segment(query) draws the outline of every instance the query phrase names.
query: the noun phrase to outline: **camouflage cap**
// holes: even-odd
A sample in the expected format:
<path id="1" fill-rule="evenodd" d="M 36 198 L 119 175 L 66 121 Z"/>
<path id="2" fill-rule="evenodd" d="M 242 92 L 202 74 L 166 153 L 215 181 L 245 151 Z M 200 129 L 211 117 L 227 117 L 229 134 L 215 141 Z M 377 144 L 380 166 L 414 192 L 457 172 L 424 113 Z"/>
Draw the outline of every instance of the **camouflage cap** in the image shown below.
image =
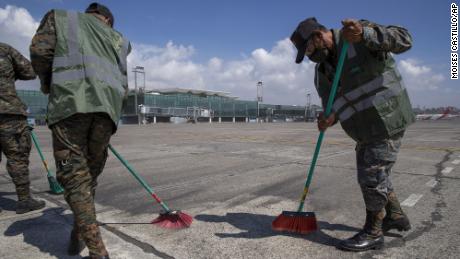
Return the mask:
<path id="1" fill-rule="evenodd" d="M 114 19 L 113 15 L 109 9 L 107 7 L 96 2 L 94 2 L 90 4 L 85 11 L 87 13 L 96 13 L 101 15 L 109 19 L 109 21 L 112 28 L 114 24 Z"/>
<path id="2" fill-rule="evenodd" d="M 325 29 L 325 27 L 317 22 L 316 18 L 314 17 L 310 17 L 303 21 L 298 25 L 296 29 L 293 33 L 290 38 L 291 42 L 294 44 L 298 51 L 296 59 L 296 63 L 300 63 L 303 61 L 305 54 L 307 46 L 307 43 L 309 39 L 312 35 L 315 30 L 321 29 Z"/>

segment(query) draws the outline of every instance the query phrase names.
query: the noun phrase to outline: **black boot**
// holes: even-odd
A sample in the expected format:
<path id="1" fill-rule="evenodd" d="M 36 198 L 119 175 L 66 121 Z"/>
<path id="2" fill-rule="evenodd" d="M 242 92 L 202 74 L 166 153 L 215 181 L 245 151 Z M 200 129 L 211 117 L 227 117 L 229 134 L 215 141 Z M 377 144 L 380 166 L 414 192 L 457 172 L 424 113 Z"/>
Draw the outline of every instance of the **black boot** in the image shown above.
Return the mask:
<path id="1" fill-rule="evenodd" d="M 73 255 L 78 255 L 85 247 L 84 241 L 81 239 L 78 233 L 74 225 L 74 227 L 71 233 L 68 248 L 68 255 L 75 256 Z"/>
<path id="2" fill-rule="evenodd" d="M 403 212 L 399 202 L 394 192 L 390 192 L 388 195 L 388 202 L 385 208 L 386 212 L 386 216 L 383 220 L 382 228 L 383 232 L 387 232 L 392 229 L 396 229 L 399 231 L 407 231 L 411 229 L 411 226 L 408 218 L 404 212 Z"/>
<path id="3" fill-rule="evenodd" d="M 364 228 L 354 236 L 348 239 L 342 241 L 338 244 L 338 248 L 343 250 L 354 251 L 364 251 L 372 249 L 382 249 L 384 245 L 384 238 L 382 230 L 382 222 L 384 215 L 384 210 L 382 209 L 381 211 L 375 212 L 366 211 L 366 222 Z"/>
<path id="4" fill-rule="evenodd" d="M 40 200 L 36 200 L 32 198 L 28 198 L 27 200 L 19 201 L 17 202 L 16 213 L 19 214 L 27 213 L 28 212 L 41 209 L 45 207 L 45 202 Z"/>

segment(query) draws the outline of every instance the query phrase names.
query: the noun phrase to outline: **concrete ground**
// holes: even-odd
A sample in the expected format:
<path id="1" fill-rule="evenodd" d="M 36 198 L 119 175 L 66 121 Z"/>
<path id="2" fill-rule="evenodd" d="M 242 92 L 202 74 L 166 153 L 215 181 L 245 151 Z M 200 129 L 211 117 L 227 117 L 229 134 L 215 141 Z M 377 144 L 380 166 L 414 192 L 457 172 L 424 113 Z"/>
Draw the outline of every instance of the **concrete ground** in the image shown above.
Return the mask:
<path id="1" fill-rule="evenodd" d="M 100 179 L 96 197 L 97 215 L 102 227 L 103 236 L 112 258 L 459 258 L 460 248 L 460 120 L 447 121 L 419 121 L 408 129 L 392 178 L 395 189 L 412 223 L 412 230 L 404 233 L 392 232 L 385 235 L 386 245 L 385 250 L 354 253 L 337 250 L 335 246 L 339 240 L 353 235 L 364 223 L 364 207 L 359 187 L 356 181 L 354 145 L 338 126 L 328 129 L 305 208 L 316 213 L 320 230 L 308 235 L 292 235 L 271 231 L 271 223 L 282 210 L 296 210 L 318 133 L 313 123 L 253 124 L 184 124 L 180 125 L 162 124 L 144 126 L 122 125 L 112 140 L 112 144 L 156 190 L 171 207 L 181 209 L 195 217 L 191 228 L 177 231 L 166 230 L 148 223 L 158 215 L 160 208 L 112 154 Z M 4 169 L 5 161 L 1 163 L 0 186 L 0 206 L 4 209 L 0 216 L 0 258 L 66 258 L 66 247 L 72 224 L 72 216 L 62 196 L 50 195 L 44 169 L 34 148 L 31 154 L 30 173 L 34 195 L 47 201 L 47 207 L 41 211 L 20 215 L 14 213 L 16 199 L 13 186 Z M 49 163 L 53 166 L 50 132 L 46 127 L 37 127 L 36 131 Z"/>

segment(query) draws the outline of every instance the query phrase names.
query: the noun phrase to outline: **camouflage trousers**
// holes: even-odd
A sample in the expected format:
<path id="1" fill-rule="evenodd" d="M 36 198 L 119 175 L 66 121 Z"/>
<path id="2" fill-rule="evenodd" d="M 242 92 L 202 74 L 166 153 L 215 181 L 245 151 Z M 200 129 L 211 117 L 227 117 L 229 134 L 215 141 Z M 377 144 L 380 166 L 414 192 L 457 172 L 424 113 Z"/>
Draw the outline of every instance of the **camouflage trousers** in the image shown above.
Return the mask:
<path id="1" fill-rule="evenodd" d="M 88 113 L 86 114 L 76 114 L 55 124 L 50 127 L 52 131 L 54 155 L 56 163 L 57 173 L 57 179 L 64 189 L 64 196 L 74 215 L 74 227 L 78 234 L 85 242 L 91 254 L 104 256 L 107 253 L 104 246 L 96 220 L 94 200 L 97 178 L 102 172 L 106 162 L 108 154 L 108 145 L 115 126 L 109 116 L 104 113 Z"/>
<path id="2" fill-rule="evenodd" d="M 388 193 L 393 191 L 393 187 L 389 177 L 393 166 L 395 164 L 401 144 L 401 140 L 403 136 L 404 132 L 402 132 L 388 139 L 376 141 L 368 143 L 358 143 L 356 146 L 357 170 L 358 182 L 361 188 L 365 204 L 367 210 L 374 212 L 382 210 L 385 206 L 388 200 Z"/>
<path id="3" fill-rule="evenodd" d="M 2 152 L 7 158 L 6 168 L 15 185 L 18 198 L 19 201 L 27 200 L 30 196 L 30 192 L 29 169 L 28 170 L 29 162 L 29 157 L 31 149 L 31 127 L 29 126 L 25 117 L 21 115 L 0 115 L 0 162 L 1 160 Z"/>

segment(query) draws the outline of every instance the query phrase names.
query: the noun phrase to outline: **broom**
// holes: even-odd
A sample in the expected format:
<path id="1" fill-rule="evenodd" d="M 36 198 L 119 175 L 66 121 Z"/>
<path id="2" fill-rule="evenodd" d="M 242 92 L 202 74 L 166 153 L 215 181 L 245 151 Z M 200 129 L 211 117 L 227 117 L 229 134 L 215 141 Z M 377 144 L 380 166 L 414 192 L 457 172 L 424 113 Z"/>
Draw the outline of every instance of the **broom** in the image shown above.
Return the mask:
<path id="1" fill-rule="evenodd" d="M 307 178 L 297 211 L 283 211 L 272 223 L 272 230 L 281 231 L 293 232 L 302 234 L 306 234 L 317 230 L 317 224 L 316 217 L 314 212 L 302 212 L 313 174 L 317 159 L 319 155 L 320 149 L 324 135 L 324 131 L 321 131 L 319 135 Z M 337 68 L 325 112 L 325 117 L 327 118 L 331 112 L 332 106 L 336 93 L 340 76 L 348 47 L 348 42 L 344 41 L 340 55 Z"/>
<path id="2" fill-rule="evenodd" d="M 39 144 L 38 139 L 33 130 L 31 132 L 31 136 L 35 146 L 37 150 L 45 168 L 47 171 L 47 178 L 49 183 L 50 189 L 53 194 L 60 194 L 64 192 L 63 188 L 61 186 L 52 174 L 43 155 Z"/>
<path id="3" fill-rule="evenodd" d="M 165 211 L 160 213 L 159 217 L 150 222 L 164 228 L 177 229 L 185 228 L 190 226 L 193 220 L 193 217 L 189 215 L 178 210 L 172 210 L 158 197 L 154 191 L 145 181 L 117 151 L 109 144 L 109 148 L 111 151 L 120 161 L 137 180 L 144 188 L 155 200 L 156 202 L 160 204 Z"/>

